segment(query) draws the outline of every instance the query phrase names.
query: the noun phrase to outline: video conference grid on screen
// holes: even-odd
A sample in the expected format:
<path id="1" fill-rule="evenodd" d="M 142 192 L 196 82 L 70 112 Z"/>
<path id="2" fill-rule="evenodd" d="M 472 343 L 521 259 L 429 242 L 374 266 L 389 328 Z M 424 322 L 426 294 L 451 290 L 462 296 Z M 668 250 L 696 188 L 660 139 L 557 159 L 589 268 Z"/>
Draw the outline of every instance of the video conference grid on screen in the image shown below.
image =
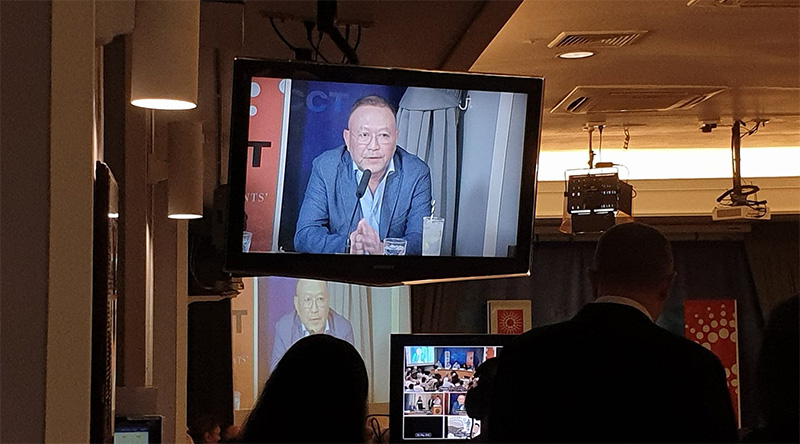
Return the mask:
<path id="1" fill-rule="evenodd" d="M 468 417 L 465 406 L 466 394 L 473 381 L 476 368 L 487 359 L 497 356 L 501 346 L 409 346 L 404 349 L 403 425 L 402 436 L 404 440 L 420 440 L 461 439 L 474 438 L 480 434 L 480 421 Z"/>
<path id="2" fill-rule="evenodd" d="M 251 87 L 243 247 L 244 252 L 296 252 L 333 254 L 354 252 L 350 234 L 368 226 L 377 234 L 384 249 L 376 254 L 395 252 L 408 255 L 511 257 L 516 244 L 527 94 L 506 92 L 446 89 L 253 77 Z M 394 117 L 379 106 L 365 105 L 351 115 L 353 104 L 367 96 L 378 96 L 397 111 Z M 382 175 L 381 184 L 360 184 L 366 168 Z M 400 248 L 385 239 L 400 239 Z M 366 191 L 360 200 L 355 195 L 359 189 Z M 437 220 L 423 222 L 423 218 L 432 216 Z"/>

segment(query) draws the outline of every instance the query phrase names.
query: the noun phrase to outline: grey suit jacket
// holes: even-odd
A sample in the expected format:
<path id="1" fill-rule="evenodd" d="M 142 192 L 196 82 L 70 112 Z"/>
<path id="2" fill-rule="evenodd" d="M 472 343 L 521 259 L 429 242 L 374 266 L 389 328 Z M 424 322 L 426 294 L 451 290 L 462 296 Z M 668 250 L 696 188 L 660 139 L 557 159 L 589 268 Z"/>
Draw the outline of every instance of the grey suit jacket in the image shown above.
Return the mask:
<path id="1" fill-rule="evenodd" d="M 314 159 L 311 174 L 298 218 L 294 240 L 295 250 L 299 252 L 320 253 L 344 253 L 348 235 L 355 229 L 355 225 L 362 216 L 360 206 L 356 211 L 356 216 L 351 224 L 352 209 L 358 204 L 355 194 L 357 183 L 349 152 L 342 146 L 324 152 Z M 430 215 L 431 189 L 431 180 L 429 168 L 422 160 L 397 146 L 394 156 L 395 171 L 387 177 L 381 210 L 379 237 L 383 240 L 388 237 L 405 239 L 407 243 L 406 255 L 420 255 L 422 244 L 422 218 Z"/>

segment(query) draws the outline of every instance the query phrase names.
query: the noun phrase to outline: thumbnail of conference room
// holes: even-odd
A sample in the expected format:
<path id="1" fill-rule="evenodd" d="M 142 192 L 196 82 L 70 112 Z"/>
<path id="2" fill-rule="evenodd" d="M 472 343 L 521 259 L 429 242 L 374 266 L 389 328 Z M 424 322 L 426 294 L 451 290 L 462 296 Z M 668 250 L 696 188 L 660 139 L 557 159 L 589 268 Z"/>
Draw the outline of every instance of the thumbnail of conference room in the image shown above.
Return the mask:
<path id="1" fill-rule="evenodd" d="M 420 346 L 404 347 L 405 357 L 403 385 L 403 437 L 410 439 L 458 439 L 473 438 L 480 433 L 480 421 L 468 417 L 465 404 L 467 392 L 472 385 L 475 378 L 475 370 L 484 361 L 497 355 L 502 347 L 496 346 L 477 347 L 473 346 Z"/>

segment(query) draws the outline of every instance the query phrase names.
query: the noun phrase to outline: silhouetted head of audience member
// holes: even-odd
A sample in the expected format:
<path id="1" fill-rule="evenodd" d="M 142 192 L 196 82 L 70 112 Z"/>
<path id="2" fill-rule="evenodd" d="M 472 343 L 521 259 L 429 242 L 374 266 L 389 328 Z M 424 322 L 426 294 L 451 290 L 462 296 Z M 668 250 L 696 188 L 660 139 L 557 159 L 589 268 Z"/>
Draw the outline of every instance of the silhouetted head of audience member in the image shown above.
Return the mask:
<path id="1" fill-rule="evenodd" d="M 758 367 L 758 376 L 764 415 L 764 427 L 751 438 L 751 442 L 798 442 L 800 437 L 800 382 L 798 376 L 800 369 L 800 325 L 800 297 L 797 295 L 779 304 L 770 312 L 764 334 Z"/>
<path id="2" fill-rule="evenodd" d="M 268 379 L 260 397 L 244 425 L 241 435 L 241 443 L 279 442 L 365 442 L 366 403 L 368 388 L 368 376 L 364 362 L 356 349 L 347 342 L 329 335 L 319 334 L 302 338 L 289 348 Z M 298 427 L 298 417 L 303 419 Z"/>
<path id="3" fill-rule="evenodd" d="M 241 431 L 241 427 L 235 424 L 231 424 L 222 430 L 221 434 L 221 438 L 220 442 L 225 443 L 234 443 L 239 442 L 239 435 Z"/>
<path id="4" fill-rule="evenodd" d="M 192 426 L 189 431 L 190 434 L 195 444 L 208 443 L 219 443 L 221 438 L 220 434 L 221 432 L 220 421 L 215 417 L 211 415 L 207 415 L 199 418 Z"/>
<path id="5" fill-rule="evenodd" d="M 499 361 L 496 357 L 488 359 L 483 363 L 477 367 L 471 388 L 467 391 L 465 403 L 465 409 L 468 416 L 472 418 L 480 421 L 480 435 L 474 440 L 477 442 L 488 442 L 489 424 L 489 418 L 494 389 L 494 381 Z"/>
<path id="6" fill-rule="evenodd" d="M 616 225 L 603 233 L 598 242 L 594 256 L 593 264 L 589 271 L 589 277 L 595 297 L 610 295 L 626 297 L 635 300 L 644 306 L 654 318 L 658 318 L 666 301 L 674 277 L 673 256 L 669 241 L 656 229 L 644 224 L 633 222 Z"/>
<path id="7" fill-rule="evenodd" d="M 497 358 L 490 358 L 478 367 L 475 372 L 472 387 L 467 391 L 465 406 L 468 416 L 477 419 L 482 420 L 488 417 L 490 404 L 494 390 L 494 378 L 496 374 L 498 362 Z"/>

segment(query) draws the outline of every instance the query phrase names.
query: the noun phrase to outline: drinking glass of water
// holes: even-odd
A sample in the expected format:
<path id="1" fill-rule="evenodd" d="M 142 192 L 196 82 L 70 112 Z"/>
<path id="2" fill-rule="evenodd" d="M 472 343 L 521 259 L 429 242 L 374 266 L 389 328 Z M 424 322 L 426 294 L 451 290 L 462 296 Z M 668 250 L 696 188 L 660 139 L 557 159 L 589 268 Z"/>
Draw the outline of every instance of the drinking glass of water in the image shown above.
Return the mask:
<path id="1" fill-rule="evenodd" d="M 384 241 L 384 255 L 405 255 L 407 242 L 405 239 L 395 238 L 386 238 Z"/>
<path id="2" fill-rule="evenodd" d="M 444 224 L 444 218 L 432 216 L 423 218 L 422 256 L 440 256 Z"/>
<path id="3" fill-rule="evenodd" d="M 248 231 L 244 231 L 243 234 L 243 246 L 242 251 L 246 253 L 247 252 L 249 252 L 253 233 Z"/>

